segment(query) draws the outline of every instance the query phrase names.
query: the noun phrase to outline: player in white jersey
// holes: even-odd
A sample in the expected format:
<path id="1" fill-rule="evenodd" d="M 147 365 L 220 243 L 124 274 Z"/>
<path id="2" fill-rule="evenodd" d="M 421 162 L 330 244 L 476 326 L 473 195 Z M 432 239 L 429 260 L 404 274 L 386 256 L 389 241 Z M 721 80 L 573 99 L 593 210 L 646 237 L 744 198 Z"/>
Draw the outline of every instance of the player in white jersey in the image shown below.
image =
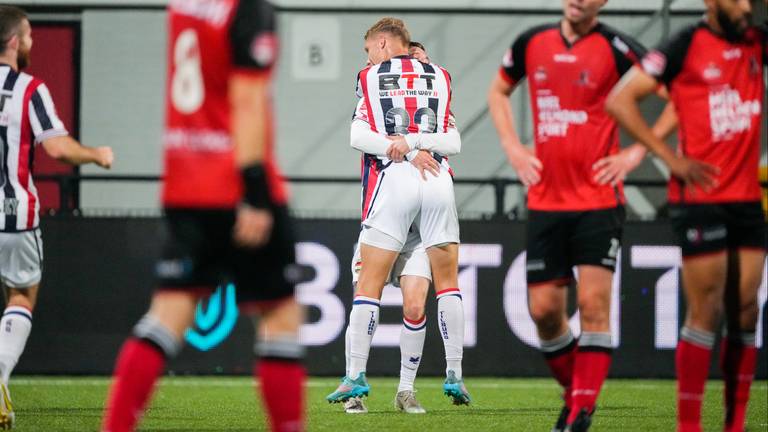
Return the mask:
<path id="1" fill-rule="evenodd" d="M 106 168 L 112 166 L 113 153 L 109 147 L 90 148 L 82 146 L 69 136 L 57 114 L 49 91 L 42 81 L 21 71 L 29 62 L 32 44 L 31 27 L 26 15 L 20 8 L 0 5 L 0 82 L 2 86 L 0 93 L 0 213 L 0 280 L 4 287 L 7 304 L 0 322 L 0 423 L 0 429 L 12 428 L 14 416 L 7 385 L 10 375 L 22 353 L 31 329 L 32 313 L 36 302 L 42 269 L 42 241 L 39 226 L 39 213 L 40 202 L 32 177 L 33 156 L 36 144 L 40 144 L 52 158 L 75 165 L 94 163 Z"/>
<path id="2" fill-rule="evenodd" d="M 358 96 L 364 99 L 351 126 L 351 146 L 364 153 L 363 231 L 361 235 L 360 250 L 363 263 L 348 327 L 350 351 L 348 372 L 338 389 L 326 398 L 331 402 L 339 402 L 369 393 L 365 372 L 372 337 L 378 322 L 380 297 L 385 283 L 413 225 L 419 230 L 421 239 L 429 257 L 437 295 L 441 331 L 446 349 L 447 376 L 443 391 L 457 404 L 467 404 L 471 400 L 462 380 L 461 361 L 463 350 L 464 317 L 458 282 L 458 254 L 459 230 L 450 168 L 442 155 L 451 155 L 459 153 L 461 140 L 450 115 L 451 86 L 448 71 L 433 64 L 424 64 L 408 56 L 409 33 L 400 19 L 383 18 L 366 33 L 365 46 L 372 65 L 358 74 Z M 441 165 L 439 175 L 422 179 L 420 171 L 403 160 L 411 160 L 420 150 L 431 151 Z"/>

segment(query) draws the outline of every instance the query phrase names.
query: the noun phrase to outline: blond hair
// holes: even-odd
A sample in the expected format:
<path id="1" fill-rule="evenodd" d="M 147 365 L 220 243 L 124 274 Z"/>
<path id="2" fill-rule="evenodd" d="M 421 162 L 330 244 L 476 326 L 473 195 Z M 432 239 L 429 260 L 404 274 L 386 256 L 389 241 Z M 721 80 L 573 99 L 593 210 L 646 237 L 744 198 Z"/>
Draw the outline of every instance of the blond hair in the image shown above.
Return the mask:
<path id="1" fill-rule="evenodd" d="M 411 39 L 410 34 L 403 21 L 400 19 L 392 17 L 384 17 L 377 22 L 365 33 L 364 40 L 368 40 L 372 36 L 382 33 L 387 33 L 400 39 L 405 46 L 409 46 Z"/>

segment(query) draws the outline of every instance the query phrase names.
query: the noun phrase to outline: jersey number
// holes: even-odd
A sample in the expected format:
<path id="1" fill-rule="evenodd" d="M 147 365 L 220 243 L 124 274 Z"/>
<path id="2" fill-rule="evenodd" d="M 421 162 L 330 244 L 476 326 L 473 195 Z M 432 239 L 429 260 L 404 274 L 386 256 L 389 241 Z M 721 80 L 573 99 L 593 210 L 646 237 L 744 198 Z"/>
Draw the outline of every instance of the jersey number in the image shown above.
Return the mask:
<path id="1" fill-rule="evenodd" d="M 205 90 L 202 75 L 199 43 L 196 31 L 192 29 L 187 29 L 180 33 L 174 45 L 174 72 L 171 84 L 171 98 L 174 109 L 183 114 L 190 114 L 196 111 L 202 106 L 205 96 Z"/>
<path id="2" fill-rule="evenodd" d="M 392 107 L 385 114 L 385 126 L 388 131 L 393 130 L 395 134 L 405 135 L 409 133 L 409 128 L 412 123 L 417 124 L 419 133 L 435 133 L 437 130 L 437 115 L 431 108 L 423 107 L 415 111 L 414 115 L 412 120 L 409 114 L 404 108 L 398 107 Z"/>

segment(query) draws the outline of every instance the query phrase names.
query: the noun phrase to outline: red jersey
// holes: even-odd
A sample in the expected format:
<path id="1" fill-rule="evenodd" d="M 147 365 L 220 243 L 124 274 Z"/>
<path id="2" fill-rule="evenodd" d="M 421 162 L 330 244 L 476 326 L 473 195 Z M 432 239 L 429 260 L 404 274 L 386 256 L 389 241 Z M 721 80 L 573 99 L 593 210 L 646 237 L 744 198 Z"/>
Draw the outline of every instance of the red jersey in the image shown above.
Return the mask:
<path id="1" fill-rule="evenodd" d="M 679 138 L 678 153 L 719 167 L 718 186 L 708 193 L 698 190 L 691 192 L 676 178 L 671 178 L 669 185 L 669 201 L 675 203 L 710 203 L 759 201 L 761 196 L 758 175 L 762 103 L 764 93 L 763 70 L 766 60 L 763 36 L 757 29 L 750 29 L 742 41 L 729 41 L 713 31 L 702 21 L 684 29 L 660 48 L 649 53 L 642 62 L 645 71 L 668 86 L 679 120 Z"/>
<path id="2" fill-rule="evenodd" d="M 235 161 L 230 125 L 229 81 L 234 74 L 271 74 L 278 53 L 273 8 L 268 2 L 261 0 L 172 0 L 169 4 L 169 22 L 168 77 L 166 95 L 166 125 L 163 139 L 165 148 L 165 180 L 163 192 L 164 207 L 179 208 L 233 208 L 241 201 L 243 190 L 241 176 Z M 267 145 L 264 164 L 268 177 L 271 197 L 275 204 L 282 205 L 287 203 L 287 193 L 274 157 L 273 145 L 272 116 L 270 111 L 267 120 Z"/>
<path id="3" fill-rule="evenodd" d="M 530 209 L 544 211 L 583 211 L 614 207 L 624 202 L 622 186 L 599 185 L 594 180 L 593 164 L 603 157 L 619 152 L 618 124 L 604 110 L 606 97 L 624 73 L 644 55 L 645 49 L 634 40 L 603 24 L 599 24 L 589 33 L 571 44 L 562 35 L 560 22 L 532 28 L 520 35 L 505 56 L 499 74 L 513 86 L 527 75 L 533 115 L 536 155 L 543 163 L 540 182 L 528 190 L 528 205 Z"/>

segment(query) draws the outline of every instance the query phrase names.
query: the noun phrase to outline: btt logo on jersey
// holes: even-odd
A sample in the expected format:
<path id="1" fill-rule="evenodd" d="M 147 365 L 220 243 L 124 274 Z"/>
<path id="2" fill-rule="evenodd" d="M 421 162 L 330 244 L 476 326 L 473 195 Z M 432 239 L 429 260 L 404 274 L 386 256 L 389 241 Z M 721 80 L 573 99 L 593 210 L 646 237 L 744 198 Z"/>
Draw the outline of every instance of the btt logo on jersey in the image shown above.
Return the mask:
<path id="1" fill-rule="evenodd" d="M 235 326 L 239 315 L 236 300 L 235 285 L 229 284 L 224 287 L 219 287 L 214 294 L 210 296 L 204 308 L 205 299 L 199 302 L 196 309 L 194 328 L 187 329 L 185 336 L 187 342 L 200 351 L 207 351 L 217 346 L 227 338 Z"/>
<path id="2" fill-rule="evenodd" d="M 385 74 L 379 75 L 379 83 L 380 97 L 413 96 L 420 96 L 439 97 L 438 93 L 434 88 L 433 83 L 436 78 L 435 74 L 402 73 L 404 74 Z M 413 88 L 415 80 L 424 80 L 426 83 L 426 90 L 422 89 L 417 90 Z M 401 79 L 405 80 L 405 88 L 403 89 L 400 84 Z"/>

